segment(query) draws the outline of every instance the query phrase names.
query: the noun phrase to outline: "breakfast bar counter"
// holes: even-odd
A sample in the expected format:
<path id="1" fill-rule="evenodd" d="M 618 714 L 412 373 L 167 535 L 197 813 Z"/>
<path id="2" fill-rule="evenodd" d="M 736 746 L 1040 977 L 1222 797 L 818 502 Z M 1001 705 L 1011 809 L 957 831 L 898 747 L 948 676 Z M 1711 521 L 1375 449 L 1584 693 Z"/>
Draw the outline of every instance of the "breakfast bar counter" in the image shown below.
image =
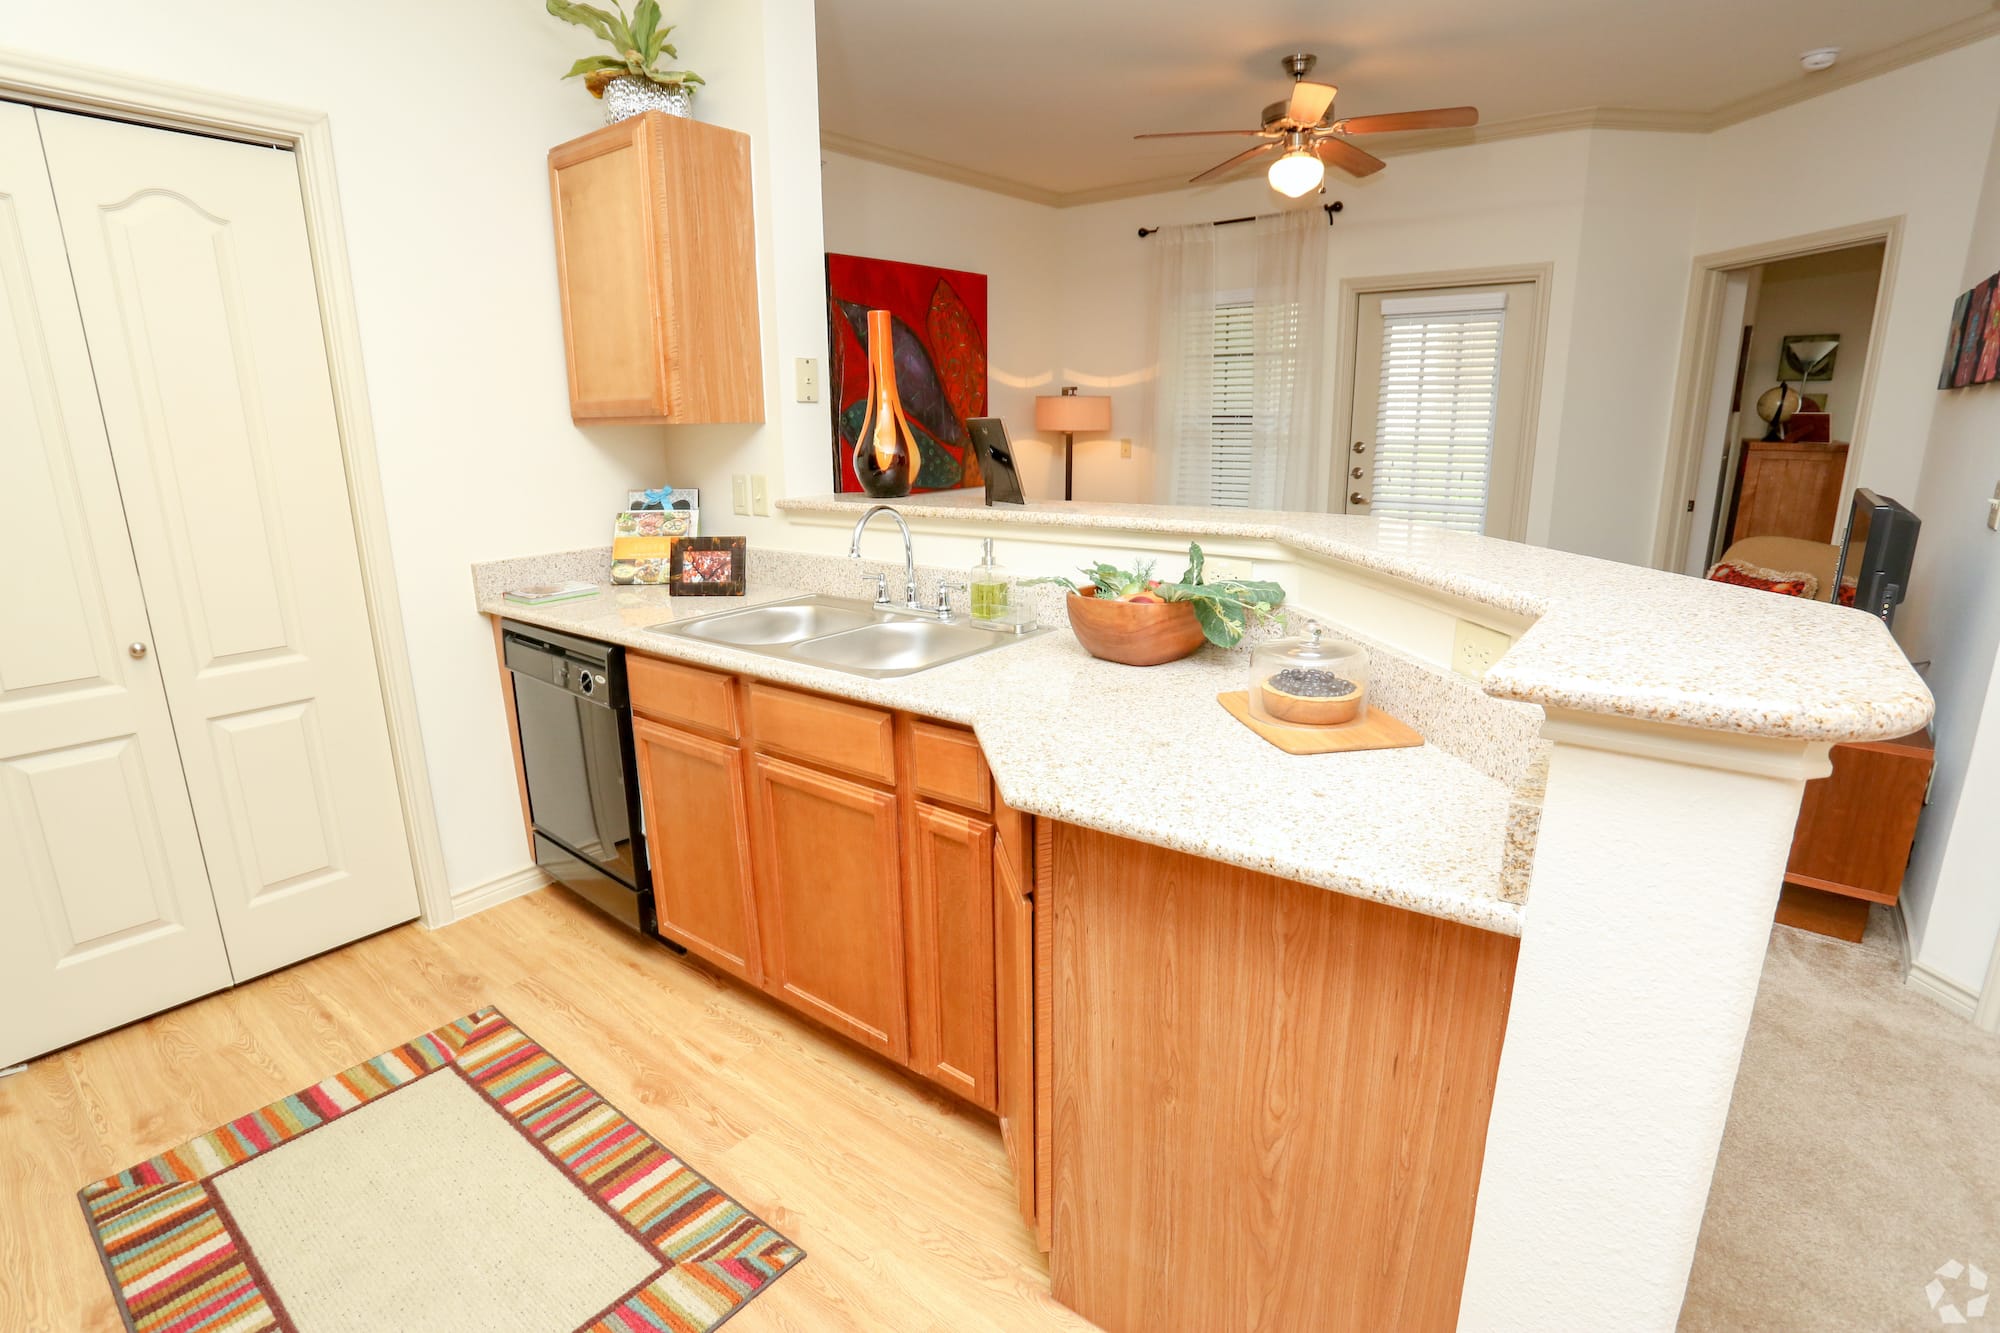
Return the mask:
<path id="1" fill-rule="evenodd" d="M 1284 630 L 1311 619 L 1368 650 L 1370 700 L 1425 736 L 1420 747 L 1310 757 L 1283 754 L 1223 711 L 1215 696 L 1247 683 L 1249 649 L 1205 647 L 1188 659 L 1142 670 L 1093 659 L 1076 642 L 1052 589 L 1039 606 L 1050 632 L 899 678 L 875 679 L 655 630 L 733 604 L 628 587 L 535 608 L 506 603 L 503 590 L 535 581 L 602 577 L 602 549 L 478 566 L 477 609 L 730 674 L 752 698 L 769 682 L 972 730 L 1003 806 L 1035 819 L 1021 885 L 994 892 L 1001 1129 L 1058 1298 L 1105 1328 L 1367 1327 L 1501 1329 L 1674 1326 L 1805 781 L 1826 774 L 1831 743 L 1905 734 L 1928 721 L 1932 698 L 1881 623 L 1857 611 L 1436 529 L 1349 517 L 1080 504 L 990 508 L 960 494 L 895 502 L 928 549 L 963 557 L 986 535 L 1008 541 L 1009 564 L 1051 574 L 1090 560 L 1174 559 L 1196 539 L 1216 569 L 1285 585 Z M 797 550 L 751 546 L 747 605 L 801 593 L 856 595 L 856 568 L 842 556 L 865 501 L 812 496 L 779 502 Z M 956 568 L 917 568 L 926 603 Z M 1622 1274 L 1610 1297 L 1594 1275 Z"/>

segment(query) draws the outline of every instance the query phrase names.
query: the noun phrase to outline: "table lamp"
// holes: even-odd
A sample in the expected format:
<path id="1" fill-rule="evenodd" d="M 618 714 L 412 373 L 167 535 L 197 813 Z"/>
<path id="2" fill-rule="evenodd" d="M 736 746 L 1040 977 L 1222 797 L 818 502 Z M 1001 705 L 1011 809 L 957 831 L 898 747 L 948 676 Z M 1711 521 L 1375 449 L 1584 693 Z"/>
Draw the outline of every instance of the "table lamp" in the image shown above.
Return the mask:
<path id="1" fill-rule="evenodd" d="M 1101 433 L 1109 430 L 1111 423 L 1111 399 L 1107 396 L 1080 396 L 1076 386 L 1063 386 L 1060 396 L 1040 396 L 1036 398 L 1035 423 L 1037 431 L 1062 433 L 1064 440 L 1064 500 L 1073 499 L 1073 436 L 1079 432 Z"/>

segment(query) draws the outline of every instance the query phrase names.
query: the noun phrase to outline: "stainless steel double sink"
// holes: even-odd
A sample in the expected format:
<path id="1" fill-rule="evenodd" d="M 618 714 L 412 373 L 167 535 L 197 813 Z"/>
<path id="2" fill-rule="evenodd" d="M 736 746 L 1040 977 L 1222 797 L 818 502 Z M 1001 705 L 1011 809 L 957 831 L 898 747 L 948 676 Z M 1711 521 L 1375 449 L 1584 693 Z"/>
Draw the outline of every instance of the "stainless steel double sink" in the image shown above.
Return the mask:
<path id="1" fill-rule="evenodd" d="M 753 653 L 878 679 L 903 676 L 999 648 L 1045 631 L 1038 629 L 1019 634 L 974 628 L 962 621 L 940 621 L 932 614 L 876 607 L 863 600 L 810 595 L 650 626 L 648 632 L 711 643 Z"/>

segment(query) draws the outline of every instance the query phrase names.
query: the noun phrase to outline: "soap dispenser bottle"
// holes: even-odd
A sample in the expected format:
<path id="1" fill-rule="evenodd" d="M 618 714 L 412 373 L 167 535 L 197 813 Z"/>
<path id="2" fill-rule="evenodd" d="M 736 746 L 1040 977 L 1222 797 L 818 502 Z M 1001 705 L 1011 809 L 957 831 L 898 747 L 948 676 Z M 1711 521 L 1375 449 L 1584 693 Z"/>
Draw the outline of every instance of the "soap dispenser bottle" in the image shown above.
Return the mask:
<path id="1" fill-rule="evenodd" d="M 985 628 L 1014 630 L 1017 626 L 1015 599 L 1015 576 L 995 562 L 993 538 L 983 539 L 981 560 L 969 573 L 968 579 L 971 621 L 974 625 Z"/>

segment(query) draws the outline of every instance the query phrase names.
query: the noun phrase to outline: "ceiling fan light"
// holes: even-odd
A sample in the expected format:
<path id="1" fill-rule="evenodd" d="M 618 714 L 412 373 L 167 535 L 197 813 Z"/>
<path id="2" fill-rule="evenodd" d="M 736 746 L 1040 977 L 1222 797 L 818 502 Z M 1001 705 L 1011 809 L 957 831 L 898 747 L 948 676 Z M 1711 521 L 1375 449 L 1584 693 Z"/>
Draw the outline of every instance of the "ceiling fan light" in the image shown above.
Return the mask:
<path id="1" fill-rule="evenodd" d="M 1301 147 L 1287 153 L 1273 162 L 1268 172 L 1268 181 L 1272 188 L 1291 198 L 1299 198 L 1318 188 L 1324 180 L 1325 169 L 1321 159 Z"/>

